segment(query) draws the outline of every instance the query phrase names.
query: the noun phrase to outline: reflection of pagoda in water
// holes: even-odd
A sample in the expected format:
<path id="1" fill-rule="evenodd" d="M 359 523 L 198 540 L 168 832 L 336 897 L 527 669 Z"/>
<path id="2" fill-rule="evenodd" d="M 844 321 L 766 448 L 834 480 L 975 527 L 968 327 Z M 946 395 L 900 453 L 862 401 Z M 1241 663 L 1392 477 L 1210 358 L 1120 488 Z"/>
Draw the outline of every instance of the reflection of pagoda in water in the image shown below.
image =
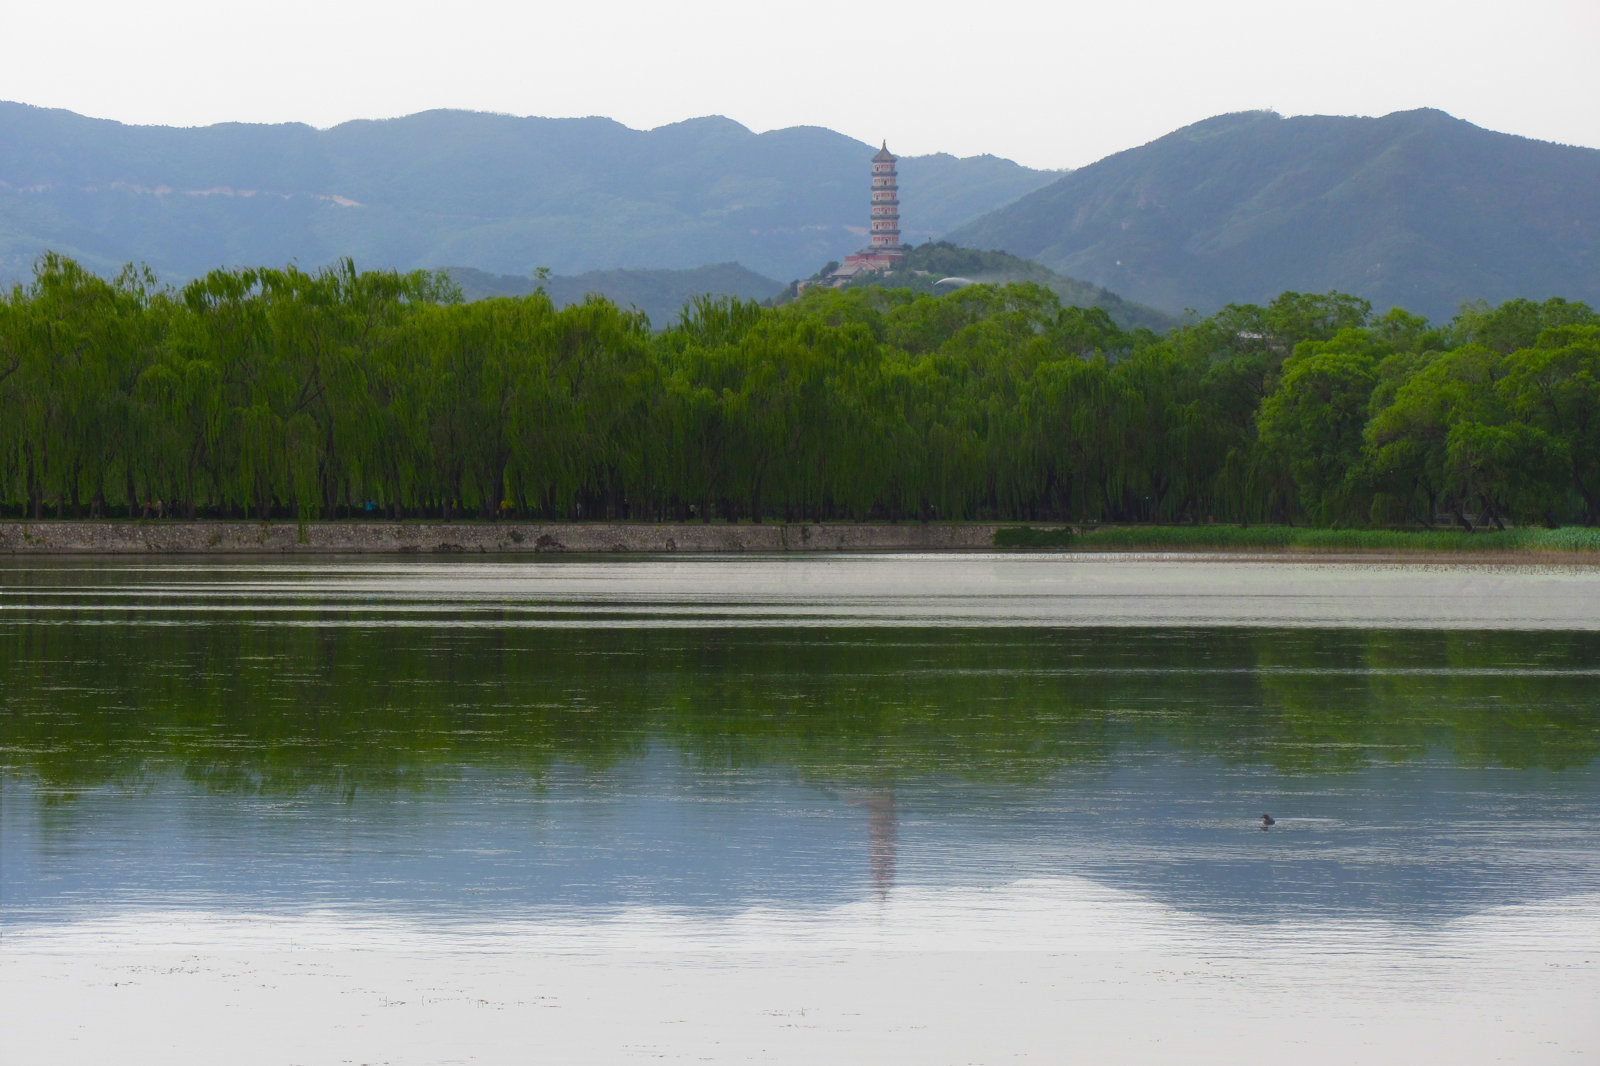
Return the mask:
<path id="1" fill-rule="evenodd" d="M 881 788 L 869 794 L 865 802 L 869 815 L 870 874 L 873 887 L 881 901 L 886 899 L 893 886 L 895 877 L 897 839 L 897 819 L 893 791 Z"/>
<path id="2" fill-rule="evenodd" d="M 872 159 L 872 184 L 869 247 L 855 254 L 847 256 L 843 264 L 827 278 L 827 282 L 836 287 L 861 274 L 891 269 L 901 264 L 908 251 L 901 243 L 898 208 L 897 157 L 888 151 L 885 140 L 881 149 Z"/>

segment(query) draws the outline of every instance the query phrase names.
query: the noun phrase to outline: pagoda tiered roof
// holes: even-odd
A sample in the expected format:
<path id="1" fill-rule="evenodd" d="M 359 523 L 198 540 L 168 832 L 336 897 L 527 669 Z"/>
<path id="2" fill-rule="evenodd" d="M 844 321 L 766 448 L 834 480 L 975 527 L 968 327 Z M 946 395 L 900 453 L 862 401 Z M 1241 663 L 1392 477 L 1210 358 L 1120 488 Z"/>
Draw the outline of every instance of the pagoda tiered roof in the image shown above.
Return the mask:
<path id="1" fill-rule="evenodd" d="M 885 139 L 880 150 L 873 158 L 874 170 L 868 247 L 845 258 L 844 262 L 826 278 L 826 282 L 836 287 L 861 274 L 894 269 L 904 261 L 908 251 L 900 242 L 895 165 L 898 158 L 888 151 Z M 877 169 L 885 164 L 882 172 Z"/>

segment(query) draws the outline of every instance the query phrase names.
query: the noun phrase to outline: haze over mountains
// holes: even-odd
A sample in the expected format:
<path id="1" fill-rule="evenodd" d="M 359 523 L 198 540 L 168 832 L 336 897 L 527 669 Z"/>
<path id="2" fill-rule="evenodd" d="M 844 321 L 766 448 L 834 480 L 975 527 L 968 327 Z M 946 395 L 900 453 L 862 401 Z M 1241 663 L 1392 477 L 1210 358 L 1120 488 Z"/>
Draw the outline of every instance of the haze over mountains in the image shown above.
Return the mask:
<path id="1" fill-rule="evenodd" d="M 542 265 L 559 274 L 623 268 L 693 268 L 732 261 L 782 282 L 859 248 L 865 241 L 872 146 L 826 129 L 802 127 L 757 134 L 726 118 L 699 118 L 643 132 L 604 118 L 548 119 L 436 110 L 394 120 L 349 122 L 322 132 L 306 125 L 222 125 L 189 129 L 133 126 L 7 102 L 0 105 L 0 275 L 26 276 L 33 258 L 48 247 L 103 272 L 142 259 L 164 277 L 191 277 L 220 265 L 319 264 L 350 255 L 359 266 L 410 269 L 455 265 L 523 277 Z M 918 243 L 1043 185 L 1057 176 L 996 158 L 937 155 L 903 159 L 905 239 Z"/>
<path id="2" fill-rule="evenodd" d="M 523 297 L 542 287 L 557 308 L 584 301 L 591 294 L 602 294 L 621 308 L 643 311 L 655 327 L 664 328 L 675 322 L 687 302 L 697 296 L 709 294 L 762 302 L 778 295 L 785 287 L 773 279 L 748 270 L 734 262 L 681 270 L 662 269 L 591 271 L 576 275 L 553 275 L 543 280 L 524 275 L 497 275 L 471 268 L 449 267 L 446 271 L 468 301 L 496 297 Z"/>
<path id="3" fill-rule="evenodd" d="M 1432 109 L 1374 118 L 1322 117 L 1283 118 L 1267 111 L 1213 117 L 1068 174 L 1052 184 L 947 235 L 955 243 L 1010 252 L 1167 311 L 1190 307 L 1207 314 L 1230 302 L 1266 302 L 1282 291 L 1342 291 L 1368 298 L 1380 310 L 1396 305 L 1441 321 L 1449 318 L 1464 300 L 1564 297 L 1600 305 L 1600 151 L 1541 142 L 1485 130 Z"/>
<path id="4" fill-rule="evenodd" d="M 350 255 L 360 267 L 450 268 L 470 294 L 518 290 L 537 266 L 554 270 L 553 297 L 590 284 L 637 306 L 678 307 L 685 287 L 713 282 L 746 297 L 804 276 L 864 244 L 871 146 L 815 126 L 756 134 L 725 118 L 701 118 L 642 132 L 603 118 L 548 120 L 446 110 L 334 127 L 229 124 L 193 129 L 131 126 L 18 104 L 0 103 L 0 280 L 26 278 L 38 253 L 54 249 L 106 274 L 131 261 L 148 262 L 164 280 L 180 281 L 219 266 L 297 263 L 310 268 Z M 1270 299 L 1281 291 L 1343 291 L 1444 321 L 1466 300 L 1559 297 L 1600 303 L 1600 152 L 1489 132 L 1434 110 L 1375 118 L 1283 118 L 1267 111 L 1218 116 L 1070 173 L 1034 171 L 997 157 L 916 156 L 900 160 L 903 238 L 913 245 L 934 238 L 1036 260 L 1054 272 L 1170 314 Z"/>

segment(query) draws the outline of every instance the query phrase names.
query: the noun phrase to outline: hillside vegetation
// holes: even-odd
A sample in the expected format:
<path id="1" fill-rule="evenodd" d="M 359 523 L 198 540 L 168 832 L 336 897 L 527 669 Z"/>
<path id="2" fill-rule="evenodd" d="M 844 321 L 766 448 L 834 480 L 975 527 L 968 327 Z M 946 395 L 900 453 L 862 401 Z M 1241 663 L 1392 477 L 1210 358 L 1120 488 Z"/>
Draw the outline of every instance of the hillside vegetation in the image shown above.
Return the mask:
<path id="1" fill-rule="evenodd" d="M 296 261 L 308 269 L 346 257 L 399 271 L 453 265 L 525 277 L 541 266 L 563 275 L 622 268 L 683 269 L 731 261 L 785 281 L 856 249 L 866 228 L 872 146 L 822 128 L 801 127 L 756 134 L 726 118 L 707 117 L 640 132 L 604 118 L 550 119 L 436 110 L 393 120 L 349 122 L 324 131 L 301 125 L 226 124 L 192 129 L 132 126 L 13 103 L 0 103 L 0 278 L 26 279 L 35 257 L 50 249 L 107 273 L 130 261 L 146 261 L 163 276 L 188 279 L 218 267 Z M 921 241 L 1016 198 L 1055 177 L 998 158 L 934 155 L 901 160 L 903 214 L 908 238 Z"/>
<path id="2" fill-rule="evenodd" d="M 949 239 L 962 245 L 1007 251 L 1171 312 L 1191 307 L 1207 314 L 1229 303 L 1264 302 L 1283 290 L 1348 292 L 1368 300 L 1380 311 L 1397 306 L 1444 321 L 1467 300 L 1543 299 L 1554 296 L 1600 302 L 1600 151 L 1495 134 L 1431 109 L 1374 117 L 1283 117 L 1267 112 L 1232 114 L 1207 120 L 1082 168 L 1008 206 L 950 232 Z"/>
<path id="3" fill-rule="evenodd" d="M 889 288 L 904 288 L 922 294 L 944 294 L 965 283 L 997 285 L 1036 284 L 1053 292 L 1063 306 L 1102 309 L 1122 328 L 1165 331 L 1179 323 L 1175 317 L 1149 307 L 1129 301 L 1101 287 L 1058 274 L 1037 263 L 1004 253 L 979 251 L 940 241 L 911 247 L 901 267 L 888 271 L 859 274 L 848 283 L 848 288 L 868 285 Z"/>
<path id="4" fill-rule="evenodd" d="M 767 301 L 784 288 L 778 281 L 752 272 L 732 262 L 685 270 L 628 270 L 594 271 L 574 276 L 553 275 L 543 279 L 533 276 L 495 275 L 469 268 L 452 267 L 444 271 L 468 301 L 496 297 L 522 297 L 542 289 L 557 308 L 582 303 L 593 295 L 603 297 L 623 309 L 643 312 L 655 328 L 664 328 L 676 322 L 686 306 L 699 297 L 729 297 L 744 300 Z"/>
<path id="5" fill-rule="evenodd" d="M 1121 329 L 1103 309 L 1066 307 L 1040 285 L 972 286 L 941 297 L 878 287 L 815 290 L 780 308 L 733 300 L 700 300 L 686 320 L 663 333 L 599 298 L 558 310 L 545 294 L 462 303 L 441 275 L 295 269 L 216 272 L 175 292 L 132 270 L 109 282 L 55 256 L 0 302 L 0 506 L 13 515 L 389 515 L 749 519 L 984 518 L 1025 520 L 1499 526 L 1600 522 L 1600 316 L 1585 305 L 1556 300 L 1470 307 L 1444 328 L 1398 310 L 1377 317 L 1356 297 L 1284 293 L 1265 306 L 1235 306 L 1165 336 Z"/>

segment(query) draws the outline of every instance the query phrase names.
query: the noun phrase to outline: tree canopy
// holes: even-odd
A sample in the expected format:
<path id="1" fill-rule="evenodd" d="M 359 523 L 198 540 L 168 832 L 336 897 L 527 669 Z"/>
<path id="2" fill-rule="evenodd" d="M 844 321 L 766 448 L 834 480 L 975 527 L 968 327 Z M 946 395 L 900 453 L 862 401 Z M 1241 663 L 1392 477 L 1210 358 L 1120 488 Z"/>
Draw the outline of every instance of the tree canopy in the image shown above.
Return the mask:
<path id="1" fill-rule="evenodd" d="M 665 332 L 600 298 L 557 309 L 544 293 L 466 303 L 442 275 L 335 268 L 218 270 L 177 290 L 132 267 L 107 280 L 53 254 L 0 301 L 0 508 L 14 516 L 339 517 L 351 515 L 666 520 L 845 520 L 1288 521 L 1327 525 L 1567 523 L 1600 521 L 1600 314 L 1565 300 L 1468 307 L 1442 328 L 1398 309 L 1374 318 L 1367 303 L 1350 295 L 1285 293 L 1266 306 L 1236 305 L 1166 334 L 1121 328 L 1103 309 L 1068 306 L 1039 284 L 975 285 L 942 295 L 876 287 L 812 291 L 778 308 L 732 299 L 699 299 Z"/>

